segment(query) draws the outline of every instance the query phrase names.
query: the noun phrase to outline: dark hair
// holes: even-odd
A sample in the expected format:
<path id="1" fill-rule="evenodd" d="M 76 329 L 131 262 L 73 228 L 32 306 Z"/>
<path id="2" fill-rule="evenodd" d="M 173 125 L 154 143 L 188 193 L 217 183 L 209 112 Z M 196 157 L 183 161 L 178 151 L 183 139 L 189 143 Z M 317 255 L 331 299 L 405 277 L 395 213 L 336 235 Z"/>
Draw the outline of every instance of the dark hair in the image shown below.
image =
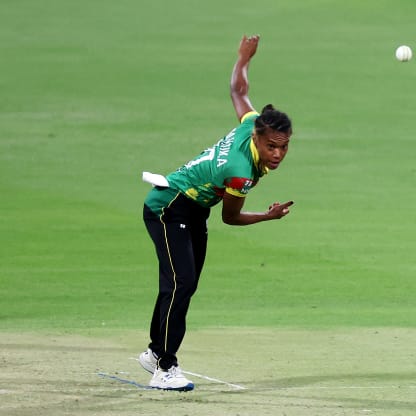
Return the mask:
<path id="1" fill-rule="evenodd" d="M 263 108 L 261 113 L 255 121 L 255 130 L 258 135 L 264 135 L 267 129 L 271 129 L 276 131 L 292 134 L 292 125 L 291 121 L 288 116 L 284 113 L 274 108 L 273 104 L 268 104 Z"/>

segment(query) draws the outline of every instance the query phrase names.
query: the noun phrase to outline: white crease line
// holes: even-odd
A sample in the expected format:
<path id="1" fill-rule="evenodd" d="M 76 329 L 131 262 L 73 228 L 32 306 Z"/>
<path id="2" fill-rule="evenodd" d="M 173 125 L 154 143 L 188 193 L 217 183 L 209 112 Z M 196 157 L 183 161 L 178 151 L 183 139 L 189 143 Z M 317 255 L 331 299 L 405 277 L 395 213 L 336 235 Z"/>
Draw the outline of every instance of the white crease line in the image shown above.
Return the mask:
<path id="1" fill-rule="evenodd" d="M 246 390 L 247 388 L 243 386 L 236 384 L 231 383 L 217 379 L 206 376 L 188 371 L 186 371 L 182 370 L 183 373 L 196 377 L 198 377 L 206 380 L 211 381 L 218 383 L 227 385 L 236 389 L 242 390 Z"/>
<path id="2" fill-rule="evenodd" d="M 247 388 L 243 386 L 236 384 L 231 383 L 221 380 L 217 379 L 207 376 L 192 372 L 188 371 L 182 370 L 182 372 L 188 375 L 189 375 L 203 379 L 221 384 L 223 384 L 238 390 L 246 390 Z M 137 361 L 139 361 L 139 359 L 135 357 L 130 357 L 130 359 Z"/>

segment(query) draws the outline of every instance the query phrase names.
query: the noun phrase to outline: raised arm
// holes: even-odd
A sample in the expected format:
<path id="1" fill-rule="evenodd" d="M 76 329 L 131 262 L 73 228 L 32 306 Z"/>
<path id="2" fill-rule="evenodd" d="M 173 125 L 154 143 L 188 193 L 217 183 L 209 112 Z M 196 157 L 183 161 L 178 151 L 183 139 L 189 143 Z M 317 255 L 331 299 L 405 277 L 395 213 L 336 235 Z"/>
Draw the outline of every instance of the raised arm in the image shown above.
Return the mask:
<path id="1" fill-rule="evenodd" d="M 255 111 L 248 96 L 249 85 L 248 78 L 248 70 L 250 61 L 256 52 L 259 40 L 259 35 L 249 37 L 243 36 L 242 40 L 241 40 L 238 52 L 238 57 L 233 69 L 231 78 L 230 89 L 231 98 L 239 121 L 248 111 Z"/>

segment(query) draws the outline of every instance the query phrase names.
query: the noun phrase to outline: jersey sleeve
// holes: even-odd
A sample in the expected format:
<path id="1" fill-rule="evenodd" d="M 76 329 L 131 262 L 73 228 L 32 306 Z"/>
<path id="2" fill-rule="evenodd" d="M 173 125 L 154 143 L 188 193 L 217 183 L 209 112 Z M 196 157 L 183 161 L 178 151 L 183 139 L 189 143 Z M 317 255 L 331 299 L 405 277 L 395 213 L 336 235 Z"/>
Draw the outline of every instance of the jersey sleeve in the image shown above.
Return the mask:
<path id="1" fill-rule="evenodd" d="M 255 182 L 251 178 L 235 177 L 225 179 L 225 191 L 230 194 L 239 197 L 245 197 L 251 188 L 255 186 Z"/>
<path id="2" fill-rule="evenodd" d="M 255 186 L 257 182 L 250 177 L 252 173 L 252 166 L 248 162 L 246 156 L 240 152 L 234 155 L 232 162 L 228 164 L 223 177 L 225 177 L 223 184 L 225 188 L 225 192 L 238 197 L 245 197 L 251 188 Z M 259 115 L 256 111 L 249 111 L 241 119 L 241 124 L 237 129 L 242 137 L 250 139 L 252 133 L 254 121 Z M 245 153 L 248 150 L 244 150 Z"/>

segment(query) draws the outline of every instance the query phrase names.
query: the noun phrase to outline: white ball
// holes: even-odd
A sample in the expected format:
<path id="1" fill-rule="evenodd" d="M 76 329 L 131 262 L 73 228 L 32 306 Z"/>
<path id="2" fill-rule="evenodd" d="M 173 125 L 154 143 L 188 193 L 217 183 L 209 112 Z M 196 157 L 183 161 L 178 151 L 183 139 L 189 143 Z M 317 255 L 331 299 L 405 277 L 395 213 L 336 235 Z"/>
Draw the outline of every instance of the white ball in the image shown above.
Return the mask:
<path id="1" fill-rule="evenodd" d="M 412 57 L 412 51 L 410 47 L 405 45 L 402 45 L 396 49 L 396 54 L 395 52 L 396 57 L 399 61 L 404 62 L 409 61 Z"/>

